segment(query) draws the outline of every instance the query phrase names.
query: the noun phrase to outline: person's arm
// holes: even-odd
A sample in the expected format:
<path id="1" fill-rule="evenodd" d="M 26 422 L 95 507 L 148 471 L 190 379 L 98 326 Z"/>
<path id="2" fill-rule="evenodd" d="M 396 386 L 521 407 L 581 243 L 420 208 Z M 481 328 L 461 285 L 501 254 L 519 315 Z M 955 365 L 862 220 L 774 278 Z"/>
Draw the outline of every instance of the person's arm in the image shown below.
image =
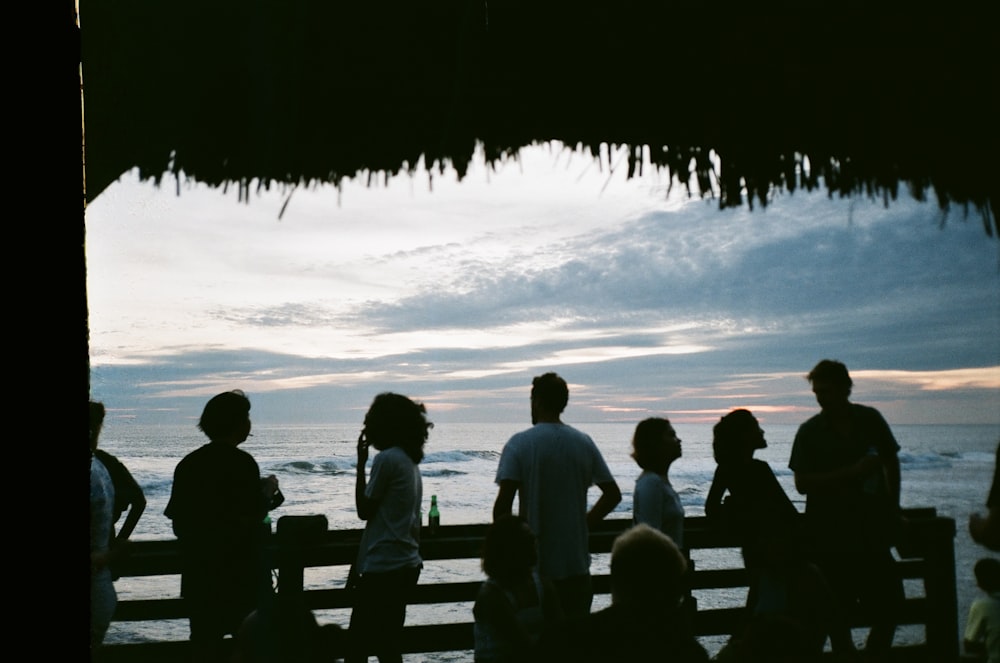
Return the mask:
<path id="1" fill-rule="evenodd" d="M 967 654 L 981 657 L 984 661 L 987 653 L 985 639 L 983 615 L 977 602 L 974 602 L 969 611 L 963 635 L 963 645 Z"/>
<path id="2" fill-rule="evenodd" d="M 664 515 L 663 510 L 664 495 L 662 491 L 654 492 L 648 482 L 645 486 L 641 478 L 636 484 L 633 499 L 633 520 L 636 524 L 644 523 L 658 530 L 662 528 Z"/>
<path id="3" fill-rule="evenodd" d="M 589 527 L 592 527 L 599 523 L 621 502 L 622 496 L 620 489 L 617 483 L 613 480 L 602 482 L 597 484 L 602 494 L 587 514 L 587 522 Z"/>
<path id="4" fill-rule="evenodd" d="M 377 512 L 378 502 L 368 497 L 366 493 L 367 485 L 367 480 L 365 472 L 365 468 L 369 455 L 369 445 L 363 434 L 359 438 L 357 448 L 357 461 L 355 494 L 356 508 L 357 513 L 360 519 L 368 520 Z"/>
<path id="5" fill-rule="evenodd" d="M 727 488 L 726 482 L 724 478 L 724 471 L 721 465 L 716 468 L 705 503 L 705 515 L 711 519 L 715 519 L 723 515 L 722 510 L 722 501 Z"/>
<path id="6" fill-rule="evenodd" d="M 122 543 L 128 540 L 135 528 L 147 505 L 147 501 L 141 488 L 126 468 L 125 475 L 127 478 L 129 492 L 131 496 L 128 512 L 126 518 L 116 536 L 116 543 Z"/>
<path id="7" fill-rule="evenodd" d="M 512 480 L 501 480 L 499 483 L 499 490 L 493 508 L 493 520 L 495 521 L 504 516 L 513 514 L 513 504 L 514 498 L 520 488 L 520 483 Z"/>

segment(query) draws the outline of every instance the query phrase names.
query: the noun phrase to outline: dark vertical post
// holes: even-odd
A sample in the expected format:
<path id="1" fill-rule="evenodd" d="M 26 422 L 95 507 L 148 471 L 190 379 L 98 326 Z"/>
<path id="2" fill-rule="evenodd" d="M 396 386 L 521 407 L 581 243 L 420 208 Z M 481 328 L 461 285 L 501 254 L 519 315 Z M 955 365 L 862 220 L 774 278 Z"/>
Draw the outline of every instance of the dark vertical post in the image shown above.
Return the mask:
<path id="1" fill-rule="evenodd" d="M 927 610 L 926 636 L 930 660 L 951 663 L 959 660 L 958 612 L 954 544 L 956 529 L 954 518 L 936 517 L 919 523 L 920 535 L 924 542 L 926 568 L 924 582 Z"/>
<path id="2" fill-rule="evenodd" d="M 315 542 L 321 534 L 328 530 L 327 517 L 320 515 L 309 516 L 284 516 L 279 519 L 277 525 L 277 546 L 275 562 L 279 571 L 278 582 L 278 590 L 284 604 L 291 604 L 286 599 L 297 599 L 301 597 L 304 587 L 304 550 L 307 544 Z"/>

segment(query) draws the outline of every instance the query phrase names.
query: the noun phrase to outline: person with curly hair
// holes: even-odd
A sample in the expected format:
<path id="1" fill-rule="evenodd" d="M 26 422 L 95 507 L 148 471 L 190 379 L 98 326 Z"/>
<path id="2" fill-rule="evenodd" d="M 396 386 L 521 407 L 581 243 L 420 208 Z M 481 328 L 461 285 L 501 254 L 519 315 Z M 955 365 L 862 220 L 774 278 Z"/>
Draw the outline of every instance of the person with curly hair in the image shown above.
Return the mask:
<path id="1" fill-rule="evenodd" d="M 381 663 L 397 663 L 403 659 L 399 647 L 409 595 L 418 580 L 422 567 L 419 547 L 421 522 L 422 480 L 418 465 L 425 458 L 423 449 L 433 424 L 427 421 L 425 406 L 399 394 L 386 392 L 376 396 L 365 417 L 363 429 L 358 439 L 355 499 L 357 514 L 366 524 L 349 583 L 354 588 L 355 598 L 349 629 L 351 644 L 347 663 L 367 661 L 368 652 L 375 653 Z M 380 452 L 374 456 L 369 481 L 365 472 L 371 446 Z"/>

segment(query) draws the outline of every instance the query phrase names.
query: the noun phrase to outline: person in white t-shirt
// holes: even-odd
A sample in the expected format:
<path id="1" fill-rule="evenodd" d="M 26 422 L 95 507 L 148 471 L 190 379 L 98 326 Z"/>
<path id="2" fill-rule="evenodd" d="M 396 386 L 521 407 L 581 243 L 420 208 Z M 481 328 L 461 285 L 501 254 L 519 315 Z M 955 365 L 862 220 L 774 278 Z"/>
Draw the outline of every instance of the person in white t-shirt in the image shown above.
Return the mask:
<path id="1" fill-rule="evenodd" d="M 519 514 L 525 518 L 538 539 L 540 573 L 554 582 L 566 617 L 589 614 L 593 593 L 590 574 L 589 528 L 610 513 L 621 500 L 621 491 L 596 445 L 590 436 L 562 422 L 560 417 L 568 402 L 568 386 L 560 376 L 552 372 L 533 378 L 531 394 L 532 427 L 511 437 L 503 448 L 495 479 L 499 487 L 493 510 L 494 521 L 513 512 L 514 496 L 519 495 Z M 587 508 L 588 489 L 596 484 L 602 493 L 591 509 Z"/>
<path id="2" fill-rule="evenodd" d="M 1000 561 L 995 558 L 982 558 L 975 564 L 974 571 L 978 586 L 986 594 L 972 602 L 968 615 L 963 639 L 966 653 L 988 663 L 1000 663 Z"/>
<path id="3" fill-rule="evenodd" d="M 367 521 L 350 581 L 356 596 L 349 627 L 350 651 L 347 662 L 366 661 L 368 652 L 375 653 L 381 663 L 398 662 L 402 660 L 399 644 L 404 623 L 408 596 L 417 582 L 422 566 L 419 545 L 421 521 L 422 481 L 418 465 L 424 457 L 423 447 L 433 424 L 427 421 L 425 406 L 399 394 L 383 393 L 376 397 L 367 414 L 357 447 L 356 509 L 360 518 Z M 365 471 L 371 445 L 380 451 L 373 459 L 370 481 L 366 480 Z"/>
<path id="4" fill-rule="evenodd" d="M 670 422 L 664 418 L 648 418 L 637 424 L 632 443 L 633 450 L 632 457 L 643 470 L 635 482 L 633 506 L 633 519 L 636 524 L 645 523 L 671 537 L 675 544 L 683 551 L 684 511 L 680 498 L 668 479 L 668 470 L 672 463 L 682 455 L 681 442 Z"/>

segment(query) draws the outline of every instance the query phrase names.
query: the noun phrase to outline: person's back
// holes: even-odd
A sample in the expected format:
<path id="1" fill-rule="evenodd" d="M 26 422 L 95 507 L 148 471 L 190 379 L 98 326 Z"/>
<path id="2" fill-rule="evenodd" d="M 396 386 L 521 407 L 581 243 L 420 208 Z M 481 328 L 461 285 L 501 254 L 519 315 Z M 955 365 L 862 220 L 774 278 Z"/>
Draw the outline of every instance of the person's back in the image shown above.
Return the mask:
<path id="1" fill-rule="evenodd" d="M 713 429 L 713 452 L 717 465 L 705 504 L 705 512 L 714 526 L 735 531 L 739 534 L 743 548 L 744 560 L 749 570 L 756 565 L 757 552 L 754 548 L 762 528 L 774 529 L 779 528 L 797 532 L 799 514 L 777 479 L 767 462 L 752 457 L 755 450 L 767 447 L 764 433 L 755 417 L 747 409 L 737 409 L 722 417 Z"/>
<path id="2" fill-rule="evenodd" d="M 538 538 L 540 572 L 556 584 L 564 611 L 569 615 L 589 613 L 593 595 L 590 579 L 589 526 L 603 519 L 621 500 L 621 492 L 596 445 L 589 436 L 561 421 L 560 416 L 568 400 L 568 389 L 564 380 L 553 372 L 533 379 L 531 405 L 533 427 L 515 435 L 505 445 L 497 468 L 496 479 L 499 489 L 493 511 L 494 520 L 513 512 L 514 496 L 519 493 L 519 511 Z M 589 486 L 597 484 L 602 495 L 589 511 L 586 506 Z"/>
<path id="3" fill-rule="evenodd" d="M 189 611 L 190 634 L 195 660 L 214 661 L 221 655 L 220 643 L 226 634 L 235 634 L 246 616 L 256 608 L 260 600 L 271 596 L 270 571 L 262 558 L 266 531 L 263 520 L 274 499 L 280 498 L 277 479 L 272 476 L 262 479 L 256 461 L 247 453 L 237 448 L 250 434 L 249 401 L 242 392 L 228 392 L 215 396 L 205 407 L 199 425 L 211 441 L 185 456 L 176 466 L 170 499 L 165 510 L 178 538 L 182 561 L 181 592 Z"/>
<path id="4" fill-rule="evenodd" d="M 963 640 L 965 649 L 968 654 L 979 657 L 987 663 L 1000 663 L 1000 560 L 993 558 L 983 558 L 976 563 L 974 570 L 978 586 L 986 595 L 973 601 L 968 614 Z"/>
<path id="5" fill-rule="evenodd" d="M 587 573 L 589 569 L 589 532 L 586 526 L 587 494 L 596 477 L 603 480 L 609 476 L 590 437 L 569 425 L 558 423 L 540 423 L 529 429 L 513 436 L 505 449 L 498 475 L 501 480 L 515 470 L 506 468 L 506 461 L 518 464 L 517 470 L 520 483 L 520 514 L 525 516 L 534 531 L 538 532 L 541 572 L 555 579 Z"/>

